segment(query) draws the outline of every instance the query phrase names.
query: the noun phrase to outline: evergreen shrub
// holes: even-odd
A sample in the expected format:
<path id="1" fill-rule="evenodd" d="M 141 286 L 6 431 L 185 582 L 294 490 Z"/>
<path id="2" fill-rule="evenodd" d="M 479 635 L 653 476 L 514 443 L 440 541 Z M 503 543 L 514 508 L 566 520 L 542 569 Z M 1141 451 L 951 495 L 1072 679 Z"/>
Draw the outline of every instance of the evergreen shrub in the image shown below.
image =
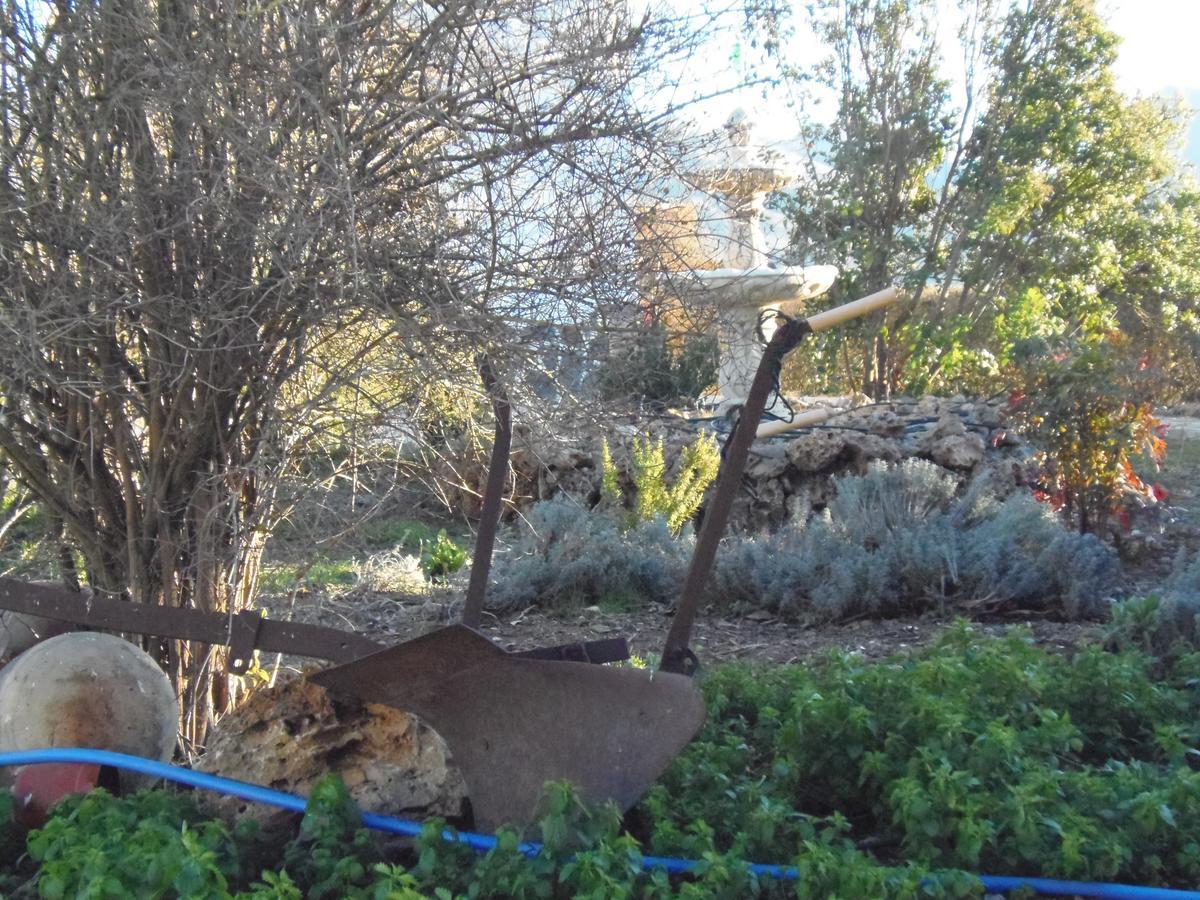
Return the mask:
<path id="1" fill-rule="evenodd" d="M 1171 660 L 1179 656 L 1200 651 L 1200 554 L 1189 561 L 1182 555 L 1159 592 L 1142 597 L 1134 597 L 1113 604 L 1110 643 L 1121 648 L 1135 647 L 1164 660 Z"/>
<path id="2" fill-rule="evenodd" d="M 877 462 L 865 475 L 840 478 L 828 509 L 808 522 L 791 524 L 770 535 L 726 537 L 720 548 L 710 586 L 710 599 L 716 606 L 741 611 L 757 609 L 812 623 L 958 609 L 968 611 L 1040 610 L 1071 619 L 1102 616 L 1118 574 L 1117 556 L 1101 539 L 1070 530 L 1045 506 L 1024 493 L 1002 497 L 985 479 L 976 481 L 959 497 L 954 477 L 932 463 L 911 459 L 892 468 Z M 625 608 L 643 603 L 670 603 L 676 598 L 693 547 L 690 534 L 675 538 L 663 518 L 633 524 L 627 531 L 609 515 L 588 510 L 567 498 L 536 504 L 511 553 L 497 562 L 491 603 L 505 609 L 533 605 L 554 609 L 596 604 Z"/>
<path id="3" fill-rule="evenodd" d="M 612 517 L 590 511 L 565 496 L 534 505 L 511 553 L 498 558 L 494 568 L 495 585 L 489 590 L 489 602 L 496 608 L 511 609 L 535 605 L 552 610 L 598 604 L 627 608 L 630 604 L 671 602 L 677 595 L 690 553 L 691 541 L 688 537 L 675 538 L 662 518 L 636 523 L 626 530 Z"/>
<path id="4" fill-rule="evenodd" d="M 709 849 L 755 859 L 778 858 L 781 847 L 801 847 L 798 863 L 810 858 L 814 846 L 874 848 L 877 857 L 922 868 L 1193 887 L 1200 883 L 1200 774 L 1188 763 L 1197 739 L 1196 656 L 1157 674 L 1153 660 L 1135 651 L 1111 653 L 1093 645 L 1068 656 L 1041 650 L 1020 630 L 1002 639 L 982 637 L 960 623 L 932 649 L 874 664 L 849 654 L 832 654 L 823 666 L 723 667 L 704 680 L 709 716 L 704 728 L 641 805 L 655 853 L 690 852 L 701 833 Z"/>
<path id="5" fill-rule="evenodd" d="M 1099 539 L 1066 529 L 1047 508 L 1021 492 L 1003 498 L 981 479 L 958 498 L 954 477 L 930 462 L 909 460 L 892 467 L 875 462 L 866 474 L 836 479 L 837 493 L 824 512 L 806 523 L 792 523 L 771 535 L 728 538 L 719 553 L 711 590 L 715 603 L 738 609 L 759 608 L 811 622 L 836 621 L 865 616 L 885 616 L 961 607 L 1048 610 L 1071 619 L 1101 615 L 1117 572 L 1117 556 Z"/>
<path id="6" fill-rule="evenodd" d="M 632 477 L 634 492 L 633 509 L 618 514 L 627 504 L 620 483 L 619 473 L 613 460 L 606 439 L 602 444 L 602 471 L 601 494 L 606 510 L 618 515 L 624 528 L 662 518 L 673 534 L 679 534 L 691 520 L 702 503 L 707 488 L 717 476 L 720 463 L 720 452 L 714 437 L 702 434 L 697 440 L 682 448 L 673 484 L 667 485 L 667 469 L 663 441 L 635 437 L 632 444 Z"/>

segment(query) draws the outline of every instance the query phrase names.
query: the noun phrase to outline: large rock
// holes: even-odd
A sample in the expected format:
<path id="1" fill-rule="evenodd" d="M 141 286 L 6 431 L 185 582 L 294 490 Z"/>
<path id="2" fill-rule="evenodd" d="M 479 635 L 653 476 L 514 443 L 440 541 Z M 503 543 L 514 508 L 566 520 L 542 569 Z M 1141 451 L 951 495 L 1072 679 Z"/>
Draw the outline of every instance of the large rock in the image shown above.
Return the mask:
<path id="1" fill-rule="evenodd" d="M 25 651 L 0 672 L 0 751 L 55 747 L 83 747 L 111 750 L 164 761 L 170 760 L 176 746 L 178 707 L 168 678 L 150 656 L 126 640 L 109 634 L 78 632 L 55 636 Z M 137 779 L 121 774 L 122 786 L 135 783 Z"/>
<path id="2" fill-rule="evenodd" d="M 911 457 L 930 459 L 964 481 L 985 466 L 1022 454 L 1019 438 L 1004 427 L 1007 412 L 1000 401 L 954 397 L 897 398 L 885 403 L 867 403 L 865 397 L 791 398 L 796 411 L 817 407 L 835 410 L 836 414 L 822 425 L 755 442 L 732 513 L 731 528 L 754 532 L 804 518 L 823 507 L 834 491 L 835 477 L 864 473 L 872 461 L 896 462 Z M 606 419 L 621 423 L 602 430 L 595 423 L 606 418 L 601 415 L 561 427 L 550 433 L 538 431 L 519 421 L 515 427 L 512 466 L 515 477 L 512 501 L 517 508 L 564 492 L 587 504 L 600 501 L 600 449 L 605 437 L 627 502 L 633 502 L 633 444 L 636 436 L 663 440 L 669 482 L 674 476 L 684 447 L 697 439 L 702 430 L 686 416 L 637 417 L 611 409 Z M 459 463 L 458 483 L 481 486 L 485 468 Z M 470 511 L 478 502 L 477 489 L 457 495 L 446 489 L 459 509 Z"/>
<path id="3" fill-rule="evenodd" d="M 970 471 L 983 461 L 986 445 L 983 436 L 968 430 L 962 418 L 954 413 L 946 412 L 940 417 L 934 428 L 922 434 L 918 441 L 918 452 L 943 467 L 963 471 Z"/>
<path id="4" fill-rule="evenodd" d="M 8 662 L 21 653 L 41 642 L 71 630 L 72 626 L 68 623 L 32 615 L 5 610 L 0 610 L 0 665 Z"/>
<path id="5" fill-rule="evenodd" d="M 983 461 L 985 454 L 985 441 L 979 434 L 969 433 L 946 436 L 935 441 L 930 450 L 930 459 L 942 467 L 963 471 L 971 471 Z"/>
<path id="6" fill-rule="evenodd" d="M 839 429 L 821 429 L 798 434 L 786 442 L 786 453 L 789 460 L 798 472 L 808 474 L 822 473 L 829 470 L 842 461 L 847 448 L 847 432 Z"/>
<path id="7" fill-rule="evenodd" d="M 466 788 L 441 737 L 415 718 L 394 708 L 334 697 L 305 678 L 296 678 L 254 692 L 236 711 L 222 719 L 210 734 L 207 748 L 196 769 L 307 796 L 316 780 L 329 771 L 340 775 L 354 800 L 364 811 L 418 818 L 430 816 L 456 817 L 462 814 Z M 204 800 L 210 811 L 228 819 L 253 818 L 269 831 L 287 829 L 293 814 L 231 798 L 210 797 Z"/>

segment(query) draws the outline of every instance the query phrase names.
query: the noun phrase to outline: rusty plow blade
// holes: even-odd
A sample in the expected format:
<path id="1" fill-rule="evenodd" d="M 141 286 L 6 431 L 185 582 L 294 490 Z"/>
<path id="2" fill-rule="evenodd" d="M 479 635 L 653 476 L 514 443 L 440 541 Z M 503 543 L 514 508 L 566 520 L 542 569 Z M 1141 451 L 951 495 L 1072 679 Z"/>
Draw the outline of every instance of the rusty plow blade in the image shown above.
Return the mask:
<path id="1" fill-rule="evenodd" d="M 465 625 L 455 625 L 308 677 L 329 691 L 391 706 L 417 715 L 444 738 L 466 782 L 477 828 L 491 831 L 504 824 L 524 824 L 535 819 L 546 781 L 567 779 L 576 785 L 585 801 L 615 801 L 623 810 L 633 805 L 685 747 L 706 718 L 702 694 L 692 679 L 679 674 L 516 657 Z"/>

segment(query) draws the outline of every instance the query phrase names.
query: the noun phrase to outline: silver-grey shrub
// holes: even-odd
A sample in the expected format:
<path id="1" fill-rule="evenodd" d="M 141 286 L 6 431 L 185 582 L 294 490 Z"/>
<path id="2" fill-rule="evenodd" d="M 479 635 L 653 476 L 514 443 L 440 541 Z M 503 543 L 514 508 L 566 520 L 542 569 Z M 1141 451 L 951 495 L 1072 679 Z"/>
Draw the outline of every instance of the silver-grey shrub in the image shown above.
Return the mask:
<path id="1" fill-rule="evenodd" d="M 535 504 L 511 551 L 498 559 L 494 569 L 494 584 L 489 592 L 489 605 L 495 608 L 512 609 L 535 605 L 545 608 L 567 608 L 597 604 L 625 607 L 651 602 L 664 603 L 675 600 L 691 552 L 690 537 L 673 537 L 663 519 L 636 525 L 625 532 L 610 516 L 589 510 L 568 498 L 561 497 Z"/>
<path id="2" fill-rule="evenodd" d="M 1183 554 L 1178 558 L 1171 574 L 1157 591 L 1142 597 L 1132 597 L 1114 605 L 1109 639 L 1116 647 L 1135 647 L 1168 661 L 1180 655 L 1200 650 L 1200 553 L 1189 561 Z"/>
<path id="3" fill-rule="evenodd" d="M 986 481 L 973 482 L 959 497 L 955 477 L 931 463 L 912 459 L 891 468 L 877 463 L 865 475 L 839 478 L 836 495 L 823 513 L 764 536 L 731 536 L 722 543 L 708 596 L 715 606 L 739 610 L 764 609 L 795 620 L 818 622 L 970 607 L 985 611 L 1046 610 L 1074 619 L 1102 613 L 1119 569 L 1115 554 L 1097 538 L 1067 530 L 1048 509 L 1023 492 L 1004 496 Z M 535 505 L 513 548 L 497 561 L 490 603 L 494 608 L 567 608 L 596 604 L 624 607 L 675 601 L 693 547 L 690 536 L 673 538 L 663 521 L 642 524 L 625 531 L 610 517 L 564 497 Z"/>
<path id="4" fill-rule="evenodd" d="M 931 463 L 911 459 L 891 468 L 875 463 L 865 475 L 838 479 L 836 496 L 822 515 L 761 537 L 730 537 L 721 548 L 711 589 L 713 602 L 735 608 L 760 608 L 805 621 L 833 621 L 970 605 L 992 611 L 1019 609 L 1050 610 L 1070 618 L 1100 615 L 1119 568 L 1115 554 L 1097 538 L 1068 530 L 1045 507 L 1021 492 L 1002 498 L 981 482 L 957 498 L 954 477 Z"/>

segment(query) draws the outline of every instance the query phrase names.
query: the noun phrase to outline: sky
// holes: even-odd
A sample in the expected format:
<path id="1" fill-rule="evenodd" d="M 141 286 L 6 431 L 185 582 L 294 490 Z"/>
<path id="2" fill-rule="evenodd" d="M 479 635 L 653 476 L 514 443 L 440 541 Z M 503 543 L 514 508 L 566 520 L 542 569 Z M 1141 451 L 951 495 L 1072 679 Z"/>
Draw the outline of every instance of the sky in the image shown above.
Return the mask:
<path id="1" fill-rule="evenodd" d="M 1200 53 L 1197 42 L 1200 37 L 1200 0 L 1108 0 L 1109 26 L 1123 38 L 1116 69 L 1120 83 L 1127 91 L 1141 93 L 1168 93 L 1180 96 L 1191 110 L 1200 109 Z M 1200 117 L 1192 116 L 1185 156 L 1200 169 Z"/>
<path id="2" fill-rule="evenodd" d="M 1122 38 L 1116 69 L 1119 85 L 1130 94 L 1164 93 L 1180 97 L 1190 109 L 1200 108 L 1200 0 L 1100 0 L 1100 7 L 1112 29 Z M 795 132 L 791 116 L 779 108 L 788 99 L 774 92 L 764 99 L 761 89 L 748 89 L 721 97 L 696 108 L 695 117 L 708 126 L 719 124 L 735 109 L 743 107 L 755 122 L 757 139 L 763 143 L 786 142 Z M 681 96 L 709 93 L 735 85 L 745 76 L 744 57 L 735 27 L 714 36 L 702 64 L 688 67 L 681 75 Z M 1200 117 L 1193 117 L 1184 156 L 1200 169 Z M 819 53 L 811 38 L 801 35 L 790 49 L 790 58 L 802 58 L 806 52 Z M 703 0 L 668 0 L 668 5 L 681 13 L 700 10 Z M 952 41 L 956 25 L 949 23 L 946 32 Z M 953 68 L 954 47 L 945 55 Z"/>

